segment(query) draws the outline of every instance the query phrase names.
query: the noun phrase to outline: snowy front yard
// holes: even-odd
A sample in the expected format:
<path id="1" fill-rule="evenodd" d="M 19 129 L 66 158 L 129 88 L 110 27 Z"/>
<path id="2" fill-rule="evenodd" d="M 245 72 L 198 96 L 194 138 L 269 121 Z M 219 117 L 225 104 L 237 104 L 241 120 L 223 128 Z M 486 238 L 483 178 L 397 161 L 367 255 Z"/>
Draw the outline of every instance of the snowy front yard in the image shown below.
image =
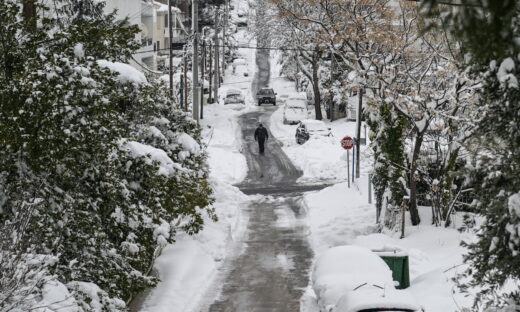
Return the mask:
<path id="1" fill-rule="evenodd" d="M 406 224 L 406 235 L 405 239 L 399 239 L 399 233 L 385 231 L 383 234 L 375 234 L 376 228 L 375 217 L 376 219 L 375 207 L 367 203 L 366 188 L 361 187 L 359 191 L 356 187 L 348 188 L 346 183 L 340 183 L 316 193 L 306 195 L 305 200 L 308 211 L 308 222 L 310 229 L 310 238 L 317 257 L 331 247 L 350 244 L 366 247 L 372 249 L 382 249 L 388 247 L 404 251 L 409 255 L 411 287 L 409 289 L 426 311 L 458 311 L 463 307 L 471 306 L 472 298 L 465 297 L 454 289 L 455 283 L 450 279 L 463 270 L 462 257 L 464 250 L 460 245 L 461 239 L 471 239 L 471 235 L 460 233 L 454 228 L 446 228 L 423 225 L 414 227 Z M 314 311 L 313 301 L 308 298 L 302 298 L 302 303 L 306 304 L 308 311 Z M 420 212 L 424 221 L 429 219 L 429 207 L 423 207 Z M 360 185 L 366 185 L 366 176 L 358 181 Z M 314 297 L 310 286 L 307 295 Z M 461 226 L 459 219 L 456 225 Z"/>
<path id="2" fill-rule="evenodd" d="M 459 245 L 462 239 L 472 239 L 471 235 L 457 231 L 455 227 L 461 226 L 461 216 L 457 216 L 455 224 L 449 228 L 431 226 L 426 224 L 431 218 L 430 207 L 423 207 L 420 211 L 423 224 L 415 227 L 410 225 L 408 215 L 406 219 L 406 237 L 399 240 L 399 233 L 386 231 L 382 234 L 375 234 L 377 230 L 375 205 L 368 203 L 368 176 L 372 167 L 371 153 L 368 146 L 361 145 L 361 176 L 349 189 L 346 182 L 347 172 L 346 152 L 340 147 L 340 139 L 347 135 L 354 138 L 356 122 L 340 119 L 333 122 L 325 121 L 326 125 L 331 128 L 332 137 L 321 137 L 312 139 L 301 145 L 297 144 L 295 138 L 296 125 L 283 125 L 283 106 L 271 115 L 270 130 L 283 143 L 283 149 L 294 164 L 305 172 L 299 181 L 304 183 L 331 182 L 335 184 L 321 191 L 307 194 L 304 198 L 307 211 L 307 219 L 310 230 L 310 240 L 317 257 L 329 248 L 349 244 L 363 246 L 373 249 L 381 249 L 386 246 L 405 251 L 409 255 L 411 287 L 409 289 L 426 311 L 457 311 L 464 307 L 471 306 L 472 299 L 457 292 L 454 283 L 451 279 L 466 268 L 462 265 L 462 256 L 464 249 Z M 294 83 L 277 76 L 275 71 L 272 85 L 278 94 L 295 94 Z M 302 311 L 317 311 L 315 295 L 310 286 L 302 300 Z M 350 155 L 350 170 L 352 170 L 352 154 Z M 366 137 L 363 129 L 361 138 Z"/>

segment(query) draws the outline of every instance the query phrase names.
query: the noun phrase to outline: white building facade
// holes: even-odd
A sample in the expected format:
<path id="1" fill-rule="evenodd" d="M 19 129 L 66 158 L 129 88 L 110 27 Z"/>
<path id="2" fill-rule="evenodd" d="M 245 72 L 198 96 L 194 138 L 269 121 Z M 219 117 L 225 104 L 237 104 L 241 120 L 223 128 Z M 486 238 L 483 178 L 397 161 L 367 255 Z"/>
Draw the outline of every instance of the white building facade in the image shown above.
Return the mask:
<path id="1" fill-rule="evenodd" d="M 169 33 L 168 6 L 163 2 L 151 0 L 106 0 L 105 12 L 110 13 L 117 9 L 117 17 L 120 19 L 128 18 L 131 25 L 137 25 L 141 31 L 137 34 L 135 39 L 141 44 L 140 49 L 133 56 L 132 65 L 141 70 L 145 67 L 156 72 L 158 68 L 158 62 L 164 61 L 164 57 L 160 57 L 160 55 L 168 54 L 166 50 L 170 43 Z M 186 42 L 189 29 L 185 29 L 189 21 L 188 15 L 175 6 L 172 10 L 173 37 L 171 42 L 175 43 L 180 42 Z"/>

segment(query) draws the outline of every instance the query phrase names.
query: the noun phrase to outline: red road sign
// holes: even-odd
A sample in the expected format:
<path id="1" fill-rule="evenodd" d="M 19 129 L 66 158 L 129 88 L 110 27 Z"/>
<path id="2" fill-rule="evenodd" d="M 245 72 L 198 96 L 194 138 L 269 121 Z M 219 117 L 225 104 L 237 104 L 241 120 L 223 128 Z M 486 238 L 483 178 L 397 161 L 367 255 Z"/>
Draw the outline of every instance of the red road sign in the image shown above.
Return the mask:
<path id="1" fill-rule="evenodd" d="M 355 143 L 354 139 L 348 136 L 346 136 L 341 140 L 341 144 L 343 148 L 348 150 L 352 148 L 353 147 Z"/>

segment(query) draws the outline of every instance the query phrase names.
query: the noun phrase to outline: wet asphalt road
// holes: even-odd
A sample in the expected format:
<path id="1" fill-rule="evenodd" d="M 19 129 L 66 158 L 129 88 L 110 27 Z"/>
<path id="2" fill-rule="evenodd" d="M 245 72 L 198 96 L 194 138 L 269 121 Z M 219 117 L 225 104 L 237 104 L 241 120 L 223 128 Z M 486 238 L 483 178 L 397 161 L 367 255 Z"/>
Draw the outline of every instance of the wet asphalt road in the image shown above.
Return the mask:
<path id="1" fill-rule="evenodd" d="M 219 298 L 209 306 L 209 312 L 286 312 L 299 311 L 299 301 L 308 282 L 309 270 L 313 255 L 306 238 L 307 229 L 302 219 L 302 210 L 297 198 L 269 199 L 251 204 L 247 209 L 250 216 L 247 239 L 244 241 L 245 249 L 239 256 L 224 265 L 222 273 L 226 275 Z"/>
<path id="2" fill-rule="evenodd" d="M 271 134 L 264 155 L 259 154 L 258 146 L 252 137 L 258 120 L 269 126 L 269 118 L 276 108 L 265 106 L 260 111 L 244 114 L 241 118 L 244 151 L 249 169 L 247 177 L 238 187 L 246 193 L 253 194 L 273 195 L 251 201 L 245 212 L 249 217 L 246 239 L 237 245 L 238 255 L 226 261 L 221 271 L 220 294 L 208 308 L 209 312 L 286 312 L 299 311 L 299 301 L 308 283 L 310 268 L 313 256 L 307 237 L 308 229 L 305 223 L 305 212 L 302 202 L 301 193 L 308 190 L 322 188 L 323 186 L 310 186 L 300 185 L 295 182 L 303 174 L 291 162 L 282 150 L 279 142 Z"/>
<path id="3" fill-rule="evenodd" d="M 235 255 L 227 259 L 222 268 L 213 291 L 217 298 L 201 311 L 220 312 L 300 312 L 300 299 L 309 282 L 309 273 L 313 256 L 307 237 L 308 229 L 305 223 L 305 211 L 303 207 L 301 194 L 306 191 L 321 189 L 325 185 L 301 185 L 295 182 L 303 174 L 291 162 L 281 148 L 281 143 L 270 134 L 264 155 L 260 155 L 258 145 L 254 140 L 254 131 L 259 121 L 269 128 L 269 117 L 279 107 L 263 105 L 259 110 L 242 115 L 240 121 L 244 148 L 243 152 L 247 160 L 249 170 L 246 179 L 238 186 L 245 194 L 254 194 L 271 195 L 252 200 L 248 207 L 244 209 L 249 218 L 246 238 L 235 246 Z M 269 85 L 269 52 L 260 50 L 257 55 L 257 63 L 259 70 L 252 86 L 253 94 L 259 88 Z"/>

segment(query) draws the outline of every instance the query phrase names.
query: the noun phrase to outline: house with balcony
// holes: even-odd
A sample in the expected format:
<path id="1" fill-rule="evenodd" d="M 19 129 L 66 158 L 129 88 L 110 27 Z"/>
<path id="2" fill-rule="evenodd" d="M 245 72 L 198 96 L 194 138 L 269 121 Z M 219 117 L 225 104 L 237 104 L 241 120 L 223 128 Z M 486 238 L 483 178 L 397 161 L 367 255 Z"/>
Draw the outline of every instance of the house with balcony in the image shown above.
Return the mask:
<path id="1" fill-rule="evenodd" d="M 133 55 L 134 61 L 130 62 L 136 68 L 140 69 L 144 66 L 151 70 L 164 69 L 165 55 L 168 55 L 168 48 L 171 41 L 177 48 L 182 43 L 186 43 L 191 29 L 190 0 L 179 0 L 175 1 L 176 6 L 172 7 L 172 21 L 173 35 L 170 39 L 169 29 L 168 10 L 168 0 L 106 0 L 105 12 L 108 13 L 117 10 L 117 16 L 121 19 L 128 18 L 130 24 L 139 26 L 141 32 L 137 34 L 135 39 L 141 43 L 141 48 Z"/>
<path id="2" fill-rule="evenodd" d="M 167 0 L 160 1 L 155 1 L 156 23 L 155 25 L 154 40 L 156 46 L 158 69 L 165 70 L 168 66 L 168 58 L 169 52 L 168 48 L 171 42 L 173 44 L 174 52 L 174 57 L 180 57 L 182 54 L 182 45 L 188 41 L 191 30 L 191 19 L 189 13 L 176 6 L 172 6 L 172 39 L 170 40 Z M 189 5 L 180 6 L 189 11 Z M 180 4 L 185 1 L 175 1 Z"/>
<path id="3" fill-rule="evenodd" d="M 156 70 L 157 66 L 156 57 L 156 49 L 154 41 L 156 14 L 155 10 L 154 1 L 150 0 L 149 1 L 141 0 L 141 21 L 140 25 L 141 33 L 141 48 L 137 51 L 142 63 L 148 68 L 152 70 Z"/>

